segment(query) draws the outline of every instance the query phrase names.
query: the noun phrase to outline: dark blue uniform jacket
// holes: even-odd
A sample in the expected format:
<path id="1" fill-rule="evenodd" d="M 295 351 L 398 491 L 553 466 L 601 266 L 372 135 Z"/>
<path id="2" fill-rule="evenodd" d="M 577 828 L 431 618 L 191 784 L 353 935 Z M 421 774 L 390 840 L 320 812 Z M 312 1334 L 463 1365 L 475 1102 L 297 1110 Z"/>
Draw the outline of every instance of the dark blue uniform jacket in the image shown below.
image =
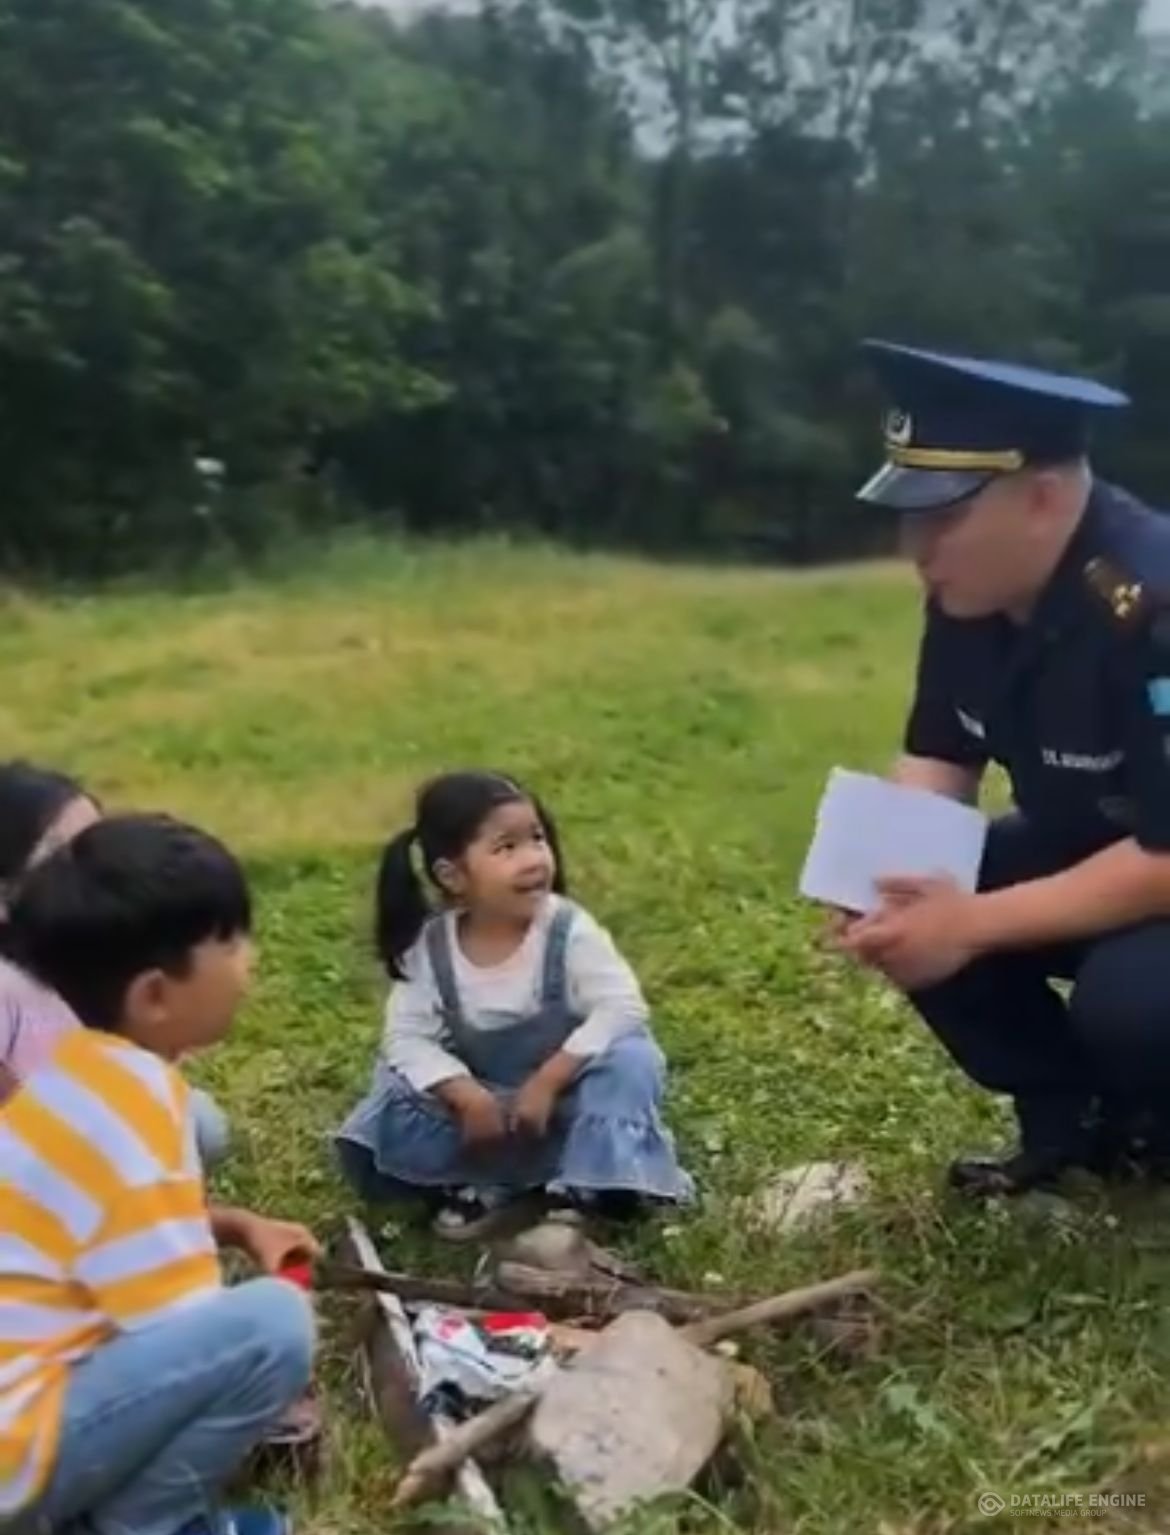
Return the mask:
<path id="1" fill-rule="evenodd" d="M 1170 852 L 1170 519 L 1098 481 L 1085 516 L 1026 627 L 1002 617 L 954 621 L 929 606 L 919 658 L 917 688 L 903 743 L 909 753 L 975 768 L 998 762 L 1009 776 L 1017 806 L 1029 822 L 1082 855 L 1131 835 L 1149 851 Z"/>

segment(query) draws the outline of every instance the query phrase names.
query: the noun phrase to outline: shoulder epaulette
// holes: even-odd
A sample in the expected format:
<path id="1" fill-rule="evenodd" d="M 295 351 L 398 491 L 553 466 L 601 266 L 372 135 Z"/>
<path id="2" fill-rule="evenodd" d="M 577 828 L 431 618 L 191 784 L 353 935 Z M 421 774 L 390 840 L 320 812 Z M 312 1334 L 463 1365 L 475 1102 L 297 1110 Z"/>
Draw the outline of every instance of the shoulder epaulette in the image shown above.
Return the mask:
<path id="1" fill-rule="evenodd" d="M 1115 621 L 1124 628 L 1136 627 L 1165 604 L 1157 595 L 1107 557 L 1098 556 L 1089 560 L 1084 569 L 1084 576 L 1091 591 L 1106 605 Z"/>

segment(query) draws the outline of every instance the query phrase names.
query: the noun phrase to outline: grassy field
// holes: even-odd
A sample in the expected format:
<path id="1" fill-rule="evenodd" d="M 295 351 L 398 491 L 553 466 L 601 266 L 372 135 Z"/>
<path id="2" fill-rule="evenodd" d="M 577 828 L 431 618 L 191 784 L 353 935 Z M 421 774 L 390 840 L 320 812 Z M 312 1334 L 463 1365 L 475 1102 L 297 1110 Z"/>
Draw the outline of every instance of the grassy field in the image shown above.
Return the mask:
<path id="1" fill-rule="evenodd" d="M 860 1264 L 877 1263 L 885 1274 L 886 1330 L 877 1358 L 845 1370 L 800 1338 L 755 1352 L 774 1378 L 782 1421 L 744 1451 L 752 1475 L 686 1512 L 693 1530 L 903 1535 L 1012 1527 L 978 1512 L 978 1497 L 1132 1491 L 1146 1508 L 1094 1519 L 1096 1530 L 1163 1530 L 1170 1524 L 1165 1228 L 1157 1208 L 1111 1208 L 1087 1197 L 1069 1211 L 960 1209 L 939 1193 L 942 1167 L 961 1148 L 994 1143 L 1006 1125 L 1000 1107 L 968 1089 L 898 1001 L 818 952 L 815 919 L 792 894 L 814 805 L 829 766 L 882 767 L 896 746 L 909 684 L 918 609 L 910 582 L 892 568 L 804 575 L 667 569 L 489 545 L 426 553 L 354 546 L 336 551 L 309 573 L 213 593 L 5 601 L 0 636 L 0 727 L 5 748 L 77 770 L 111 805 L 164 807 L 210 826 L 246 854 L 260 897 L 263 962 L 256 994 L 231 1041 L 197 1070 L 232 1113 L 239 1145 L 220 1192 L 333 1228 L 347 1201 L 333 1174 L 324 1135 L 366 1084 L 384 997 L 366 945 L 372 876 L 380 841 L 405 821 L 414 783 L 440 766 L 487 762 L 533 780 L 561 816 L 574 892 L 610 926 L 641 973 L 674 1067 L 671 1114 L 705 1198 L 693 1217 L 639 1237 L 639 1253 L 663 1280 L 770 1290 Z M 877 1185 L 872 1204 L 797 1242 L 749 1238 L 735 1205 L 780 1168 L 824 1155 L 862 1160 Z M 380 1500 L 392 1478 L 383 1444 L 351 1405 L 339 1326 L 330 1332 L 335 1449 L 328 1485 L 305 1513 L 314 1531 L 387 1531 Z M 438 1266 L 450 1259 L 389 1226 L 388 1254 Z M 556 1528 L 534 1503 L 516 1528 Z"/>

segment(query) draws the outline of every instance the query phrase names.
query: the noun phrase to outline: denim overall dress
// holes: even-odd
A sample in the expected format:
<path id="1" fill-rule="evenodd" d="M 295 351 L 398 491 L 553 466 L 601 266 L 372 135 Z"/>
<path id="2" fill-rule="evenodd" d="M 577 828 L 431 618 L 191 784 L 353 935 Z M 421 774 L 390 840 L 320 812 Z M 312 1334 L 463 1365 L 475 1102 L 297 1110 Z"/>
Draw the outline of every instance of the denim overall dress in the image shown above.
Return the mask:
<path id="1" fill-rule="evenodd" d="M 545 1189 L 554 1194 L 619 1191 L 638 1194 L 652 1201 L 685 1203 L 694 1195 L 693 1181 L 679 1166 L 672 1137 L 662 1122 L 661 1107 L 666 1075 L 664 1056 L 649 1030 L 641 1026 L 583 1065 L 575 1081 L 559 1100 L 548 1133 L 542 1140 L 511 1136 L 497 1147 L 468 1152 L 456 1118 L 435 1094 L 420 1092 L 380 1059 L 372 1089 L 337 1132 L 337 1147 L 344 1171 L 362 1196 L 371 1200 L 400 1198 L 422 1189 L 437 1191 L 471 1190 L 495 1196 Z M 522 1084 L 562 1046 L 582 1021 L 570 1007 L 566 958 L 574 906 L 561 900 L 547 931 L 537 1010 L 526 1014 L 482 1014 L 477 1028 L 469 1024 L 459 998 L 448 925 L 440 918 L 429 922 L 424 939 L 442 1009 L 447 1047 L 507 1109 Z"/>

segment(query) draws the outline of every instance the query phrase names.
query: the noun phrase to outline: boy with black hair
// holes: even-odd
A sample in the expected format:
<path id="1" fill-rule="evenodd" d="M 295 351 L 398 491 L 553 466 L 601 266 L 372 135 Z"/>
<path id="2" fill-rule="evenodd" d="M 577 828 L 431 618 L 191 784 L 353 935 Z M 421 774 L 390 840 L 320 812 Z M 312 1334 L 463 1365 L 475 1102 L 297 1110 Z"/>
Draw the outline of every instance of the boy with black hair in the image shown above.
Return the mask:
<path id="1" fill-rule="evenodd" d="M 310 1380 L 315 1326 L 306 1296 L 274 1278 L 223 1287 L 216 1241 L 242 1246 L 273 1272 L 296 1251 L 316 1251 L 311 1234 L 240 1211 L 208 1211 L 186 1085 L 173 1062 L 224 1037 L 247 987 L 251 957 L 251 908 L 245 877 L 232 855 L 210 836 L 165 817 L 123 816 L 96 823 L 30 873 L 10 913 L 11 943 L 21 965 L 60 994 L 83 1022 L 0 1110 L 0 1522 L 23 1533 L 81 1524 L 101 1535 L 277 1534 L 285 1521 L 267 1510 L 234 1515 L 216 1507 L 220 1488 Z"/>

